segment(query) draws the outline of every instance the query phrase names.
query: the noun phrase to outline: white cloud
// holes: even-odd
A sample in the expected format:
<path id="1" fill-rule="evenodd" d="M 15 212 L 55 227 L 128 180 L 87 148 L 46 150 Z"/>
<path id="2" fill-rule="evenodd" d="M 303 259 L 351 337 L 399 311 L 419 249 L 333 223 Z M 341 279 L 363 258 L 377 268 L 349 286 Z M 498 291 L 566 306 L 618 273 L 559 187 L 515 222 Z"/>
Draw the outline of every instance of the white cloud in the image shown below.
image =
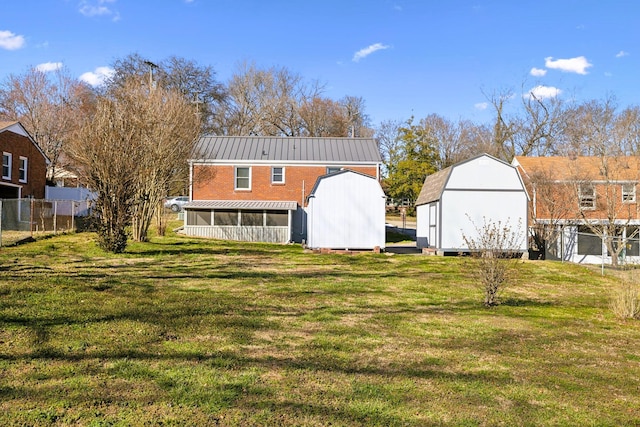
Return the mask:
<path id="1" fill-rule="evenodd" d="M 574 57 L 576 58 L 564 59 L 559 59 L 555 60 L 551 57 L 545 58 L 545 65 L 547 68 L 560 70 L 564 72 L 571 72 L 583 75 L 587 74 L 586 69 L 592 66 L 584 56 Z"/>
<path id="2" fill-rule="evenodd" d="M 88 17 L 101 16 L 112 16 L 114 21 L 121 19 L 119 13 L 114 11 L 110 8 L 104 5 L 106 4 L 113 3 L 117 0 L 82 0 L 79 4 L 79 12 L 83 15 Z"/>
<path id="3" fill-rule="evenodd" d="M 545 76 L 548 70 L 536 68 L 535 67 L 531 69 L 530 73 L 532 76 L 539 77 Z"/>
<path id="4" fill-rule="evenodd" d="M 379 50 L 389 49 L 387 48 L 391 47 L 387 45 L 383 45 L 382 43 L 376 43 L 360 50 L 355 53 L 352 60 L 356 62 Z"/>
<path id="5" fill-rule="evenodd" d="M 21 35 L 17 35 L 9 31 L 0 31 L 0 48 L 8 50 L 15 50 L 19 49 L 23 47 L 25 43 L 25 38 Z"/>
<path id="6" fill-rule="evenodd" d="M 629 55 L 629 53 L 625 51 L 622 50 L 616 54 L 616 58 L 619 58 L 624 57 Z"/>
<path id="7" fill-rule="evenodd" d="M 486 102 L 480 102 L 482 103 L 477 103 L 473 106 L 478 110 L 486 110 L 488 107 L 488 103 Z"/>
<path id="8" fill-rule="evenodd" d="M 112 68 L 104 66 L 96 68 L 93 72 L 86 72 L 80 76 L 80 80 L 83 81 L 92 86 L 99 86 L 103 84 L 105 80 L 111 77 L 116 72 Z"/>
<path id="9" fill-rule="evenodd" d="M 48 63 L 43 63 L 38 65 L 35 67 L 37 71 L 44 72 L 48 72 L 57 70 L 61 68 L 62 68 L 63 64 L 60 62 L 46 62 Z"/>
<path id="10" fill-rule="evenodd" d="M 538 85 L 530 90 L 524 97 L 527 97 L 531 99 L 535 98 L 539 99 L 543 99 L 554 98 L 560 95 L 562 91 L 557 88 L 548 86 Z"/>

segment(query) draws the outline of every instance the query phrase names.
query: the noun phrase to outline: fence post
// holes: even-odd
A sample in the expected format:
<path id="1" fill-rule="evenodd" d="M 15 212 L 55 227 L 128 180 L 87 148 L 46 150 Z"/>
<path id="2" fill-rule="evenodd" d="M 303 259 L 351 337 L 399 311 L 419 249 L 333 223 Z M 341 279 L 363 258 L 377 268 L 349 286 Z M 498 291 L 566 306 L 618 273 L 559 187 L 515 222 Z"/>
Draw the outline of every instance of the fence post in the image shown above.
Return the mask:
<path id="1" fill-rule="evenodd" d="M 57 234 L 57 201 L 54 201 L 54 205 L 53 224 L 53 230 L 54 234 Z"/>
<path id="2" fill-rule="evenodd" d="M 33 237 L 33 225 L 34 227 L 33 219 L 34 201 L 34 200 L 32 197 L 30 200 L 30 236 Z"/>
<path id="3" fill-rule="evenodd" d="M 71 231 L 74 232 L 76 231 L 74 225 L 75 221 L 75 201 L 71 201 Z"/>
<path id="4" fill-rule="evenodd" d="M 0 199 L 0 247 L 2 247 L 2 225 L 3 207 L 3 201 L 4 200 Z"/>

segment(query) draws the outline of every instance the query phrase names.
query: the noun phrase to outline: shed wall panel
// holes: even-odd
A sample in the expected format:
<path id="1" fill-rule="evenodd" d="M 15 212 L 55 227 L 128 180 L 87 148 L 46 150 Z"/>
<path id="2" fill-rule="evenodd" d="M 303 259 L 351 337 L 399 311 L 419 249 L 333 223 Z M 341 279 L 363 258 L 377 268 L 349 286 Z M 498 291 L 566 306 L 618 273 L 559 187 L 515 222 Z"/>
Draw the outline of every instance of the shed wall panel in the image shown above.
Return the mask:
<path id="1" fill-rule="evenodd" d="M 476 228 L 481 229 L 486 222 L 497 222 L 508 223 L 513 231 L 519 230 L 522 236 L 520 245 L 522 250 L 527 250 L 527 195 L 522 191 L 468 191 L 445 191 L 441 199 L 442 207 L 441 229 L 442 241 L 439 246 L 444 249 L 459 249 L 464 250 L 468 249 L 464 242 L 463 235 L 476 237 L 478 233 Z"/>
<path id="2" fill-rule="evenodd" d="M 468 189 L 472 188 L 477 189 L 522 190 L 522 185 L 516 169 L 510 165 L 499 162 L 487 157 L 480 157 L 469 162 L 461 164 L 455 167 L 452 171 L 446 186 L 447 189 Z"/>
<path id="3" fill-rule="evenodd" d="M 308 243 L 311 248 L 329 248 L 372 249 L 377 246 L 381 248 L 385 247 L 385 201 L 384 194 L 377 180 L 352 172 L 348 172 L 322 178 L 313 196 L 309 201 L 308 211 L 309 215 Z"/>

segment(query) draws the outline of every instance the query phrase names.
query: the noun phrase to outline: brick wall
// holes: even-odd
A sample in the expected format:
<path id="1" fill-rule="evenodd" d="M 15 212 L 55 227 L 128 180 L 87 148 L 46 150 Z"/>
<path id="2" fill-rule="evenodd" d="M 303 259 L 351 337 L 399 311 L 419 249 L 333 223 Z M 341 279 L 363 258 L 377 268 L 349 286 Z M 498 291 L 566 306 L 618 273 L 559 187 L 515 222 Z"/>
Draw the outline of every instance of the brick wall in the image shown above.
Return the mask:
<path id="1" fill-rule="evenodd" d="M 194 167 L 193 200 L 270 200 L 295 201 L 302 205 L 302 201 L 309 195 L 318 177 L 326 174 L 326 166 L 285 166 L 285 184 L 271 183 L 271 166 L 251 166 L 251 190 L 235 190 L 234 173 L 236 167 L 232 165 L 216 166 L 207 166 L 199 165 Z M 345 168 L 366 174 L 374 177 L 377 176 L 377 166 L 342 166 Z"/>
<path id="2" fill-rule="evenodd" d="M 38 149 L 29 138 L 10 131 L 5 131 L 0 133 L 0 152 L 6 152 L 12 154 L 11 180 L 7 180 L 0 177 L 0 183 L 10 183 L 22 186 L 21 197 L 33 197 L 39 199 L 45 198 L 46 174 L 46 161 Z M 28 158 L 27 167 L 27 183 L 19 182 L 20 156 Z"/>

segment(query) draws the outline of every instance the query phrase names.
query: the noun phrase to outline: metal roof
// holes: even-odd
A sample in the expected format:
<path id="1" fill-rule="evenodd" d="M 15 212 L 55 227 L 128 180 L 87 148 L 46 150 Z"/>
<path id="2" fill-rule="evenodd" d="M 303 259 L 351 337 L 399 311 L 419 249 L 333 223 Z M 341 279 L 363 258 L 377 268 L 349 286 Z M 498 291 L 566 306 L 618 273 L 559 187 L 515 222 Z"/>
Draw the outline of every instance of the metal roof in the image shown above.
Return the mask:
<path id="1" fill-rule="evenodd" d="M 377 143 L 374 138 L 302 137 L 231 136 L 202 136 L 196 146 L 195 153 L 191 160 L 204 162 L 229 161 L 303 162 L 381 163 L 381 158 Z"/>
<path id="2" fill-rule="evenodd" d="M 198 200 L 196 201 L 192 201 L 183 206 L 183 209 L 231 209 L 254 210 L 296 210 L 298 205 L 296 201 L 270 201 L 248 200 Z"/>

